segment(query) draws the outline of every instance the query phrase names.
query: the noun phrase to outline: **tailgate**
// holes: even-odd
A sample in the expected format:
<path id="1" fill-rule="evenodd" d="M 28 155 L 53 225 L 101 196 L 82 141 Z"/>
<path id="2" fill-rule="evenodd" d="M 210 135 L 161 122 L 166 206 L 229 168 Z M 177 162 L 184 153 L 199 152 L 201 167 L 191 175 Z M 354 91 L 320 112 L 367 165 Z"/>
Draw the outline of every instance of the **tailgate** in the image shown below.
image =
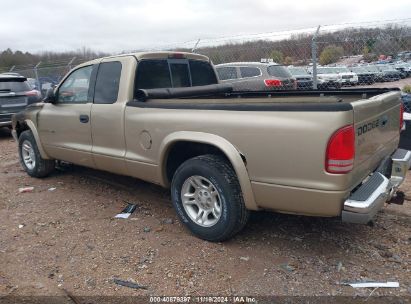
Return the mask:
<path id="1" fill-rule="evenodd" d="M 399 140 L 400 124 L 400 109 L 401 105 L 400 92 L 388 92 L 371 98 L 357 101 L 352 103 L 354 114 L 354 124 L 356 135 L 356 149 L 354 167 L 352 172 L 354 181 L 359 182 L 376 169 L 383 159 L 391 154 L 397 148 Z"/>
<path id="2" fill-rule="evenodd" d="M 28 102 L 28 97 L 24 94 L 22 94 L 11 92 L 10 93 L 0 92 L 0 113 L 2 114 L 15 113 L 19 111 L 26 106 L 27 106 Z"/>

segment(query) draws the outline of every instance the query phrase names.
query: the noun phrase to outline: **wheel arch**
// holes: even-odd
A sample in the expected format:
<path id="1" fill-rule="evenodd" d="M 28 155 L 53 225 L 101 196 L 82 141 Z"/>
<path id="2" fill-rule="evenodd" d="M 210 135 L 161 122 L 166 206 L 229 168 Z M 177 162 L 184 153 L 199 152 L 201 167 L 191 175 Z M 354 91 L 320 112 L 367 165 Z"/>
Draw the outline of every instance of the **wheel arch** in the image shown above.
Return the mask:
<path id="1" fill-rule="evenodd" d="M 27 119 L 22 121 L 17 121 L 15 128 L 17 138 L 19 138 L 21 133 L 25 131 L 30 130 L 32 133 L 34 137 L 39 151 L 42 158 L 45 159 L 50 159 L 50 158 L 45 151 L 42 145 L 37 129 L 35 125 L 31 120 Z"/>
<path id="2" fill-rule="evenodd" d="M 176 152 L 176 150 L 182 143 L 189 144 L 183 148 L 202 145 L 204 148 L 208 147 L 207 152 L 213 154 L 221 154 L 230 162 L 238 178 L 246 208 L 252 210 L 257 210 L 259 209 L 255 201 L 248 172 L 246 166 L 246 159 L 237 148 L 224 138 L 218 135 L 201 132 L 181 131 L 170 134 L 164 138 L 159 150 L 159 171 L 160 183 L 167 188 L 170 185 L 172 174 L 177 168 L 173 168 L 173 172 L 168 172 L 169 170 L 170 160 Z M 190 155 L 191 157 L 201 155 L 198 152 L 191 155 L 186 153 L 186 155 Z M 179 165 L 188 158 L 183 157 L 182 162 L 180 159 Z M 197 150 L 201 151 L 204 149 L 199 149 Z"/>

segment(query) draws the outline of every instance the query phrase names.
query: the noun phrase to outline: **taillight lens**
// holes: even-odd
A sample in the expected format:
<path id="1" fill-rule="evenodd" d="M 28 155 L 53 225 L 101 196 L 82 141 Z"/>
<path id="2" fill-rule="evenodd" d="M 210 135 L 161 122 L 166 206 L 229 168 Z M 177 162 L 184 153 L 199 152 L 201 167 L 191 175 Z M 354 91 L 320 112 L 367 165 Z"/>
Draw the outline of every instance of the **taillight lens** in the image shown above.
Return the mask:
<path id="1" fill-rule="evenodd" d="M 401 132 L 404 122 L 404 118 L 403 120 L 404 114 L 403 116 L 404 112 L 404 106 L 401 102 L 400 109 L 400 130 Z"/>
<path id="2" fill-rule="evenodd" d="M 328 143 L 326 153 L 326 157 L 325 168 L 327 172 L 341 174 L 350 172 L 353 168 L 355 153 L 355 134 L 353 125 L 349 125 L 339 129 L 332 135 Z"/>
<path id="3" fill-rule="evenodd" d="M 282 84 L 281 80 L 275 79 L 265 79 L 264 82 L 267 87 L 277 87 L 282 86 Z"/>
<path id="4" fill-rule="evenodd" d="M 25 92 L 25 95 L 29 97 L 31 97 L 35 96 L 40 97 L 40 92 L 36 90 L 33 90 Z"/>
<path id="5" fill-rule="evenodd" d="M 182 53 L 171 53 L 173 54 L 169 54 L 168 57 L 168 58 L 177 59 L 185 59 L 185 55 Z"/>

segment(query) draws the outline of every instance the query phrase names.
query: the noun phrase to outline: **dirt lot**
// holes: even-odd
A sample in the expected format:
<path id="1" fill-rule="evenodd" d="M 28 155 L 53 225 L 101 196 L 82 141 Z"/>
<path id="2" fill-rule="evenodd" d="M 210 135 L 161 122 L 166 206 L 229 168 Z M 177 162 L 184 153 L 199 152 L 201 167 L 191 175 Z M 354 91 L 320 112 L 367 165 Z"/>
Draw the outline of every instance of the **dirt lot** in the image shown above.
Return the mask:
<path id="1" fill-rule="evenodd" d="M 411 85 L 411 78 L 406 78 L 398 81 L 388 82 L 378 82 L 371 85 L 357 86 L 355 88 L 367 87 L 382 88 L 398 88 L 402 89 L 405 85 Z"/>
<path id="2" fill-rule="evenodd" d="M 34 179 L 27 176 L 18 163 L 16 147 L 8 131 L 4 129 L 0 131 L 0 295 L 58 295 L 69 293 L 77 296 L 94 295 L 232 295 L 352 295 L 368 296 L 373 289 L 357 289 L 339 284 L 344 281 L 367 280 L 394 280 L 400 282 L 400 288 L 374 290 L 373 296 L 384 295 L 411 296 L 411 203 L 407 201 L 404 206 L 389 205 L 377 218 L 373 226 L 344 224 L 337 219 L 325 219 L 285 215 L 263 212 L 254 214 L 243 232 L 230 241 L 223 243 L 209 243 L 195 238 L 178 222 L 170 201 L 168 191 L 141 181 L 78 167 L 70 167 L 45 179 Z M 112 219 L 125 207 L 126 201 L 138 204 L 136 212 L 128 219 Z M 113 282 L 114 278 L 133 281 L 145 286 L 148 290 L 120 287 Z M 18 194 L 18 187 L 33 186 L 34 192 Z M 402 189 L 411 196 L 411 176 Z"/>

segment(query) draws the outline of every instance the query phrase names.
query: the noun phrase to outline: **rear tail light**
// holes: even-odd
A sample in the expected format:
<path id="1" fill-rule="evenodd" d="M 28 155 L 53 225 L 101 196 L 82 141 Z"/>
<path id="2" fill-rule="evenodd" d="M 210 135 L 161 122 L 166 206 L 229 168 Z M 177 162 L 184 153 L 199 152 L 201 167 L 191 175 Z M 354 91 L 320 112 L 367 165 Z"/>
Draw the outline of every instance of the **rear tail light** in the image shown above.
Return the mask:
<path id="1" fill-rule="evenodd" d="M 404 122 L 403 116 L 404 112 L 404 106 L 401 102 L 400 109 L 400 130 L 401 132 Z"/>
<path id="2" fill-rule="evenodd" d="M 350 172 L 353 168 L 355 153 L 355 134 L 353 125 L 349 125 L 339 129 L 330 138 L 327 146 L 325 168 L 328 173 L 332 173 L 341 174 Z"/>
<path id="3" fill-rule="evenodd" d="M 25 95 L 29 97 L 34 97 L 32 96 L 40 97 L 40 92 L 36 90 L 33 90 L 25 92 Z"/>
<path id="4" fill-rule="evenodd" d="M 265 79 L 264 82 L 267 87 L 277 87 L 282 86 L 282 84 L 281 80 L 275 79 Z"/>

